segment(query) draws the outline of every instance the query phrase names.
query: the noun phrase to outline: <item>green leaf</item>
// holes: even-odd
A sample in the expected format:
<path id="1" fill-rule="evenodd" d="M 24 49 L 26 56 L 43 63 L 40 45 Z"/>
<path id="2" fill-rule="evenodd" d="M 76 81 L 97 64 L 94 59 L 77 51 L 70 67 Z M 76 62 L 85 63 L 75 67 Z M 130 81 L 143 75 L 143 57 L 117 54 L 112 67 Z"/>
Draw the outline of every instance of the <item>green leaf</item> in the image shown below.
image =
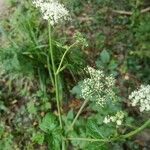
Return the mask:
<path id="1" fill-rule="evenodd" d="M 111 60 L 108 67 L 111 71 L 112 70 L 116 69 L 118 65 L 115 61 L 116 60 Z"/>
<path id="2" fill-rule="evenodd" d="M 114 131 L 115 130 L 117 129 L 115 129 L 110 126 L 102 125 L 104 126 L 102 126 L 99 128 L 99 132 L 103 135 L 104 135 L 105 139 L 110 137 L 110 135 L 111 137 Z"/>
<path id="3" fill-rule="evenodd" d="M 99 58 L 94 62 L 96 63 L 96 67 L 99 69 L 103 69 L 102 70 L 104 69 L 104 65 L 100 59 Z"/>
<path id="4" fill-rule="evenodd" d="M 48 149 L 53 150 L 60 150 L 61 143 L 62 135 L 61 129 L 57 127 L 56 129 L 55 127 L 55 131 L 54 129 L 52 133 L 47 135 Z"/>
<path id="5" fill-rule="evenodd" d="M 98 130 L 101 128 L 97 125 L 96 121 L 90 120 L 89 122 L 88 120 L 87 127 L 87 131 L 90 136 L 96 138 L 102 138 L 106 137 L 104 135 L 106 134 L 100 132 L 102 131 Z"/>
<path id="6" fill-rule="evenodd" d="M 42 110 L 47 111 L 45 110 L 50 110 L 51 108 L 51 103 L 49 102 L 45 102 L 41 107 Z"/>
<path id="7" fill-rule="evenodd" d="M 73 109 L 72 109 L 68 112 L 67 117 L 67 119 L 72 120 L 74 118 Z"/>
<path id="8" fill-rule="evenodd" d="M 33 133 L 32 137 L 32 141 L 37 143 L 41 145 L 43 144 L 44 140 L 44 134 L 40 132 L 36 132 L 38 133 Z"/>
<path id="9" fill-rule="evenodd" d="M 111 126 L 103 125 L 97 125 L 99 124 L 95 121 L 93 120 L 89 120 L 91 121 L 88 121 L 87 126 L 87 131 L 88 135 L 92 137 L 92 138 L 105 139 L 109 138 L 112 134 L 113 134 L 114 130 Z"/>
<path id="10" fill-rule="evenodd" d="M 104 49 L 100 54 L 101 61 L 104 63 L 108 63 L 110 60 L 110 56 L 108 52 Z"/>
<path id="11" fill-rule="evenodd" d="M 31 102 L 27 103 L 27 108 L 28 112 L 32 114 L 36 114 L 37 110 L 36 109 L 33 101 L 29 101 Z"/>
<path id="12" fill-rule="evenodd" d="M 58 123 L 56 119 L 56 115 L 55 117 L 52 113 L 47 113 L 42 120 L 42 121 L 39 126 L 40 126 L 40 129 L 47 133 L 48 133 L 53 130 L 58 126 Z"/>
<path id="13" fill-rule="evenodd" d="M 77 96 L 77 98 L 80 98 L 81 96 L 81 87 L 82 81 L 81 81 L 78 83 L 79 84 L 74 87 L 73 88 L 71 91 L 71 93 Z"/>

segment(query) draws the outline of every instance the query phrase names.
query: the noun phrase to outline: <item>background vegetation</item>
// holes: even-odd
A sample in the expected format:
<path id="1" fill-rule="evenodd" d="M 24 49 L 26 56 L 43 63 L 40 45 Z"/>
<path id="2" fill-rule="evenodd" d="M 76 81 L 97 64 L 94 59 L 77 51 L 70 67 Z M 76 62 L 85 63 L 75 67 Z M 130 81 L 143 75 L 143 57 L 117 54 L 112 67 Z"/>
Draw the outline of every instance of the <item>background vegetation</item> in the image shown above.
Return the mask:
<path id="1" fill-rule="evenodd" d="M 65 59 L 66 70 L 61 73 L 59 92 L 65 92 L 62 96 L 63 101 L 61 110 L 63 115 L 63 120 L 66 126 L 70 123 L 81 106 L 82 100 L 75 96 L 73 91 L 71 92 L 72 88 L 81 80 L 85 77 L 85 72 L 82 70 L 88 65 L 104 70 L 107 74 L 113 74 L 117 81 L 118 93 L 122 99 L 121 105 L 117 109 L 122 109 L 128 112 L 127 121 L 124 125 L 126 127 L 120 129 L 119 133 L 123 133 L 130 129 L 134 129 L 140 125 L 145 119 L 150 117 L 148 113 L 141 115 L 139 111 L 130 107 L 128 101 L 128 95 L 141 84 L 150 84 L 150 12 L 140 12 L 150 6 L 149 0 L 94 0 L 62 0 L 71 13 L 72 21 L 66 24 L 58 25 L 53 32 L 54 37 L 60 41 L 65 45 L 70 45 L 73 40 L 73 36 L 76 31 L 80 31 L 87 40 L 89 46 L 85 47 L 79 46 L 72 49 Z M 41 19 L 38 11 L 33 6 L 30 0 L 21 1 L 19 0 L 8 0 L 9 13 L 0 20 L 0 70 L 1 68 L 0 77 L 0 150 L 26 150 L 39 149 L 44 150 L 50 147 L 55 150 L 59 150 L 61 132 L 58 126 L 57 117 L 58 113 L 55 104 L 54 88 L 50 82 L 49 76 L 49 72 L 47 64 L 48 59 L 44 51 L 48 48 L 48 36 L 46 26 L 46 22 Z M 149 127 L 133 138 L 117 142 L 112 142 L 106 145 L 102 144 L 77 141 L 72 141 L 68 142 L 68 149 L 105 150 L 109 149 L 120 150 L 148 150 L 150 147 L 150 132 Z M 95 118 L 91 115 L 93 110 L 89 104 L 82 113 L 74 129 L 70 134 L 77 138 L 79 134 L 83 137 L 88 136 L 96 137 L 103 136 L 109 136 L 111 133 L 110 128 L 100 128 L 96 125 L 97 118 L 101 119 L 99 114 Z M 55 42 L 55 59 L 59 61 L 64 51 L 62 46 Z M 108 110 L 99 113 L 104 115 Z M 52 124 L 49 126 L 49 121 Z"/>

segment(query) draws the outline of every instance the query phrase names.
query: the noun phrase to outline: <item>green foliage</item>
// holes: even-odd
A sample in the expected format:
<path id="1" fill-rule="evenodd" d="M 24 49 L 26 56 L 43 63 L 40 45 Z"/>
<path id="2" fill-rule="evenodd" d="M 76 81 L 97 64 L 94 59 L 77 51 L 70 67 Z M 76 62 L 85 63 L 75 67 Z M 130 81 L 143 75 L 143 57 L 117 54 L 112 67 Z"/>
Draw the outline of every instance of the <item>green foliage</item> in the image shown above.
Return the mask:
<path id="1" fill-rule="evenodd" d="M 38 12 L 36 11 L 32 5 L 32 2 L 29 0 L 30 1 L 20 2 L 13 4 L 18 6 L 16 10 L 12 13 L 11 17 L 7 21 L 3 21 L 1 24 L 1 29 L 2 33 L 6 38 L 8 42 L 8 44 L 7 45 L 0 48 L 0 58 L 2 67 L 4 68 L 7 73 L 21 74 L 21 73 L 25 75 L 32 75 L 32 76 L 38 73 L 38 70 L 47 77 L 48 75 L 48 71 L 52 70 L 48 70 L 48 66 L 47 63 L 50 63 L 47 56 L 48 52 L 48 40 L 47 28 L 45 28 L 46 23 L 40 19 Z M 72 53 L 69 53 L 64 62 L 64 66 L 67 66 L 67 68 L 73 77 L 72 71 L 74 73 L 78 71 L 79 66 L 82 66 L 84 61 L 82 61 L 81 57 L 83 56 L 81 51 L 76 49 L 76 50 L 72 51 Z M 58 43 L 60 43 L 55 40 L 53 42 L 53 47 L 55 50 L 54 54 L 55 56 L 55 62 L 59 62 L 63 54 L 65 49 L 60 48 L 62 47 L 57 47 Z M 58 40 L 63 44 L 67 41 L 62 40 Z M 82 41 L 79 43 L 84 42 L 85 45 L 85 41 L 86 42 L 82 37 Z M 81 40 L 81 35 L 80 38 L 77 38 Z M 9 29 L 7 26 L 9 26 L 10 25 Z M 19 14 L 24 14 L 22 15 Z"/>
<path id="2" fill-rule="evenodd" d="M 8 19 L 1 20 L 0 27 L 0 33 L 4 36 L 6 41 L 0 45 L 0 64 L 5 72 L 0 78 L 0 90 L 2 89 L 0 96 L 0 150 L 21 149 L 41 149 L 62 150 L 62 140 L 66 145 L 65 149 L 86 150 L 122 150 L 124 145 L 130 149 L 139 150 L 142 145 L 135 144 L 131 139 L 123 142 L 111 141 L 111 138 L 117 138 L 129 131 L 136 129 L 134 123 L 138 125 L 141 119 L 145 120 L 145 117 L 140 116 L 138 111 L 131 108 L 128 101 L 128 94 L 131 90 L 130 85 L 137 86 L 143 81 L 148 84 L 150 80 L 150 60 L 149 42 L 150 38 L 149 34 L 150 30 L 150 17 L 149 13 L 140 14 L 140 9 L 145 8 L 144 1 L 128 0 L 116 1 L 118 0 L 70 0 L 72 1 L 64 0 L 73 17 L 71 22 L 64 26 L 59 24 L 53 31 L 52 45 L 54 52 L 54 61 L 57 68 L 62 57 L 65 51 L 70 47 L 71 43 L 76 42 L 78 46 L 73 47 L 67 54 L 63 62 L 58 79 L 58 89 L 60 96 L 61 111 L 63 128 L 60 128 L 58 120 L 58 111 L 56 111 L 55 96 L 56 87 L 52 87 L 52 82 L 49 76 L 52 72 L 52 67 L 51 60 L 48 56 L 48 38 L 47 23 L 40 19 L 39 12 L 35 10 L 31 3 L 31 0 L 22 1 L 18 0 L 9 0 L 11 15 Z M 116 93 L 121 97 L 116 98 L 116 103 L 109 101 L 105 107 L 101 107 L 93 102 L 88 102 L 82 111 L 71 130 L 69 128 L 82 104 L 81 88 L 83 83 L 83 78 L 88 77 L 84 73 L 83 69 L 88 64 L 117 77 L 117 83 L 118 89 L 114 88 Z M 108 115 L 113 116 L 120 110 L 127 111 L 123 124 L 118 128 L 114 123 L 104 124 L 104 118 Z M 74 140 L 68 140 L 69 137 L 76 138 L 106 140 L 106 142 L 98 142 Z M 113 12 L 112 10 L 127 10 L 133 12 L 132 16 L 121 15 Z M 22 74 L 26 76 L 35 76 L 29 82 Z M 73 87 L 70 98 L 70 87 Z M 14 79 L 18 74 L 21 78 Z M 77 99 L 73 99 L 72 96 L 76 95 Z M 13 74 L 11 81 L 9 74 Z M 75 87 L 74 82 L 79 82 Z M 74 34 L 76 30 L 81 31 Z M 88 38 L 88 44 L 85 39 Z"/>
<path id="3" fill-rule="evenodd" d="M 87 41 L 86 40 L 80 32 L 76 32 L 74 36 L 75 40 L 76 41 L 80 44 L 84 46 L 82 47 L 87 47 L 88 45 Z"/>
<path id="4" fill-rule="evenodd" d="M 130 45 L 129 56 L 126 58 L 128 63 L 128 67 L 130 71 L 134 74 L 136 74 L 137 77 L 144 82 L 148 83 L 150 82 L 150 78 L 148 74 L 150 73 L 149 71 L 150 53 L 149 48 L 150 50 L 150 43 L 149 45 L 150 38 L 149 34 L 150 30 L 150 17 L 149 13 L 142 14 L 136 12 L 140 12 L 139 11 L 136 7 L 136 11 L 132 14 L 134 15 L 130 18 L 132 22 L 132 23 L 129 27 L 130 32 L 132 35 L 132 44 Z M 144 4 L 144 0 L 140 3 Z"/>
<path id="5" fill-rule="evenodd" d="M 48 113 L 47 113 L 42 120 L 41 124 L 40 125 L 41 130 L 42 130 L 47 133 L 51 132 L 52 131 L 58 126 L 57 123 L 56 116 L 52 115 L 54 114 Z"/>
<path id="6" fill-rule="evenodd" d="M 33 133 L 32 137 L 32 141 L 41 145 L 43 144 L 44 140 L 44 133 L 38 132 L 34 133 Z"/>
<path id="7" fill-rule="evenodd" d="M 83 82 L 84 81 L 79 81 L 77 85 L 73 87 L 73 89 L 71 91 L 72 94 L 76 95 L 77 98 L 82 98 L 81 95 L 81 86 Z"/>
<path id="8" fill-rule="evenodd" d="M 45 132 L 46 133 L 46 137 L 45 138 L 48 144 L 48 147 L 53 150 L 57 149 L 59 150 L 60 148 L 61 138 L 62 134 L 61 136 L 61 130 L 58 125 L 58 123 L 56 119 L 56 115 L 55 117 L 52 113 L 47 113 L 42 120 L 42 121 L 39 126 L 41 130 Z"/>
<path id="9" fill-rule="evenodd" d="M 0 122 L 0 150 L 9 150 L 13 148 L 13 136 L 10 134 L 12 133 L 10 133 L 6 130 L 5 125 L 3 122 Z"/>
<path id="10" fill-rule="evenodd" d="M 56 149 L 61 150 L 60 146 L 61 147 L 62 134 L 60 129 L 56 128 L 51 134 L 48 134 L 46 139 L 47 139 L 49 149 L 55 150 Z"/>
<path id="11" fill-rule="evenodd" d="M 145 59 L 146 57 L 150 58 L 150 50 L 149 52 L 150 47 L 149 43 L 150 37 L 149 32 L 150 34 L 150 23 L 149 18 L 150 20 L 150 15 L 148 14 L 144 15 L 146 16 L 139 16 L 139 18 L 135 18 L 136 22 L 135 26 L 134 24 L 132 31 L 133 30 L 135 38 L 135 45 L 136 43 L 134 51 L 133 51 L 130 53 L 138 56 L 141 58 Z"/>
<path id="12" fill-rule="evenodd" d="M 32 102 L 27 103 L 27 109 L 30 114 L 36 114 L 36 108 L 34 104 L 34 102 L 30 101 Z"/>
<path id="13" fill-rule="evenodd" d="M 109 62 L 110 61 L 110 57 L 109 53 L 105 50 L 103 50 L 100 54 L 100 58 L 103 63 L 105 64 Z"/>
<path id="14" fill-rule="evenodd" d="M 95 62 L 98 69 L 100 69 L 105 70 L 105 71 L 110 73 L 116 76 L 118 73 L 117 71 L 118 63 L 115 59 L 111 58 L 110 52 L 104 49 L 99 55 L 96 60 L 96 62 Z"/>
<path id="15" fill-rule="evenodd" d="M 96 121 L 91 121 L 93 120 L 89 121 L 88 120 L 87 127 L 87 131 L 89 136 L 95 138 L 99 139 L 107 137 L 109 135 L 111 134 L 106 134 L 106 131 L 103 130 L 105 129 L 101 130 L 101 129 L 100 125 L 99 127 Z"/>

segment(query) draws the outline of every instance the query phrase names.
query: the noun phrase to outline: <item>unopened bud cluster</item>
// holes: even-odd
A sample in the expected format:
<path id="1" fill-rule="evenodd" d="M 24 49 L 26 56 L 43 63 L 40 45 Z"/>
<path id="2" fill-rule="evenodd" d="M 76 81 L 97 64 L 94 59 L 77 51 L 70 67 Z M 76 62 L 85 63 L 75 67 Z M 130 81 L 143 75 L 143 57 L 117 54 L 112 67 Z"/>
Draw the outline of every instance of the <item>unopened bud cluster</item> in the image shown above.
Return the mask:
<path id="1" fill-rule="evenodd" d="M 67 20 L 71 19 L 70 18 L 69 11 L 65 8 L 63 4 L 61 4 L 56 0 L 34 0 L 33 3 L 33 5 L 34 3 L 36 7 L 40 8 L 40 10 L 42 13 L 43 17 L 45 20 L 49 20 L 51 25 L 54 26 L 54 25 L 59 23 L 60 22 Z"/>
<path id="2" fill-rule="evenodd" d="M 113 116 L 109 116 L 109 115 L 105 117 L 103 122 L 106 124 L 110 123 L 113 122 L 111 123 L 116 123 L 116 127 L 121 126 L 124 118 L 125 116 L 124 112 L 120 111 L 116 113 L 117 114 Z"/>
<path id="3" fill-rule="evenodd" d="M 80 44 L 81 44 L 86 47 L 88 46 L 87 40 L 86 40 L 80 32 L 76 32 L 74 35 L 74 39 Z"/>
<path id="4" fill-rule="evenodd" d="M 104 106 L 106 104 L 107 100 L 111 100 L 111 101 L 115 99 L 115 91 L 114 93 L 113 89 L 115 85 L 115 81 L 113 77 L 111 76 L 106 76 L 103 71 L 99 70 L 95 70 L 95 69 L 91 67 L 87 67 L 86 71 L 89 73 L 89 77 L 83 80 L 83 82 L 81 86 L 81 94 L 82 98 L 92 101 L 94 101 L 98 104 L 102 106 Z"/>
<path id="5" fill-rule="evenodd" d="M 140 112 L 147 111 L 149 111 L 150 109 L 150 85 L 144 86 L 146 85 L 141 85 L 139 89 L 132 92 L 129 96 L 129 100 L 131 101 L 131 105 L 134 106 L 138 106 L 140 110 Z"/>

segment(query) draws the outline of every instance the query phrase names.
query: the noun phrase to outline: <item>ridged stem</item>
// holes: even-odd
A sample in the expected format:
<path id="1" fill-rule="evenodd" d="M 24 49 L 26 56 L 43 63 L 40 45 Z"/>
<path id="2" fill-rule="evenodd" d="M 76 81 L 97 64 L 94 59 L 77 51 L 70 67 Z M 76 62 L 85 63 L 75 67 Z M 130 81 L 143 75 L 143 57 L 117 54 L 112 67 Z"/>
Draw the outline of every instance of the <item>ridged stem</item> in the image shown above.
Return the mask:
<path id="1" fill-rule="evenodd" d="M 49 20 L 48 22 L 48 26 L 49 40 L 49 52 L 51 60 L 53 73 L 54 75 L 54 82 L 55 88 L 56 100 L 58 113 L 60 126 L 62 129 L 62 123 L 61 114 L 60 107 L 59 96 L 59 92 L 58 81 L 59 83 L 58 79 L 58 75 L 56 75 L 56 69 L 54 59 L 54 57 L 52 45 L 52 38 L 51 33 L 52 35 L 51 29 L 51 25 Z"/>

